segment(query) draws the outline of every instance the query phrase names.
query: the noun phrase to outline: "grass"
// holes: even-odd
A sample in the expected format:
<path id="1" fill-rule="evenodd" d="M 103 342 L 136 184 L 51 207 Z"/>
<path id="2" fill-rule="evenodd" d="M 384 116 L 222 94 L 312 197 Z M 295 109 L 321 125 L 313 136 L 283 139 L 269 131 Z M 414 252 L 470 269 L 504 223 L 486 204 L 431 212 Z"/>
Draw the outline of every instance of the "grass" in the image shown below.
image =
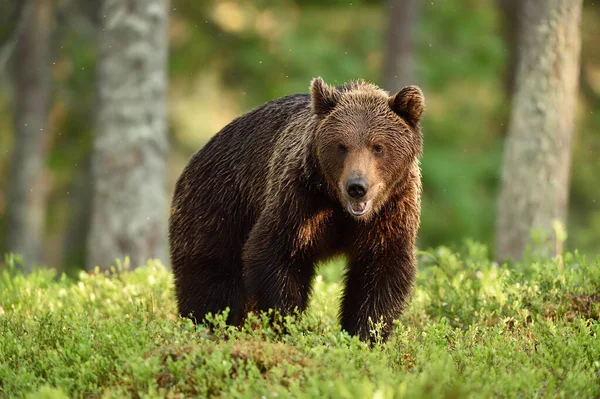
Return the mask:
<path id="1" fill-rule="evenodd" d="M 267 397 L 392 398 L 534 397 L 594 398 L 600 396 L 600 294 L 600 261 L 591 262 L 575 254 L 566 254 L 563 267 L 558 261 L 532 262 L 526 265 L 498 266 L 490 261 L 483 246 L 469 242 L 459 254 L 442 248 L 421 255 L 418 282 L 411 305 L 398 322 L 390 342 L 371 348 L 341 331 L 336 319 L 342 269 L 340 262 L 321 267 L 310 309 L 301 320 L 286 319 L 288 334 L 283 336 L 265 326 L 266 317 L 249 319 L 241 331 L 226 328 L 220 315 L 213 320 L 218 332 L 214 336 L 177 317 L 170 273 L 154 262 L 133 271 L 81 274 L 77 282 L 42 269 L 27 276 L 15 272 L 15 257 L 8 257 L 0 273 L 0 397 L 62 398 L 67 397 Z"/>

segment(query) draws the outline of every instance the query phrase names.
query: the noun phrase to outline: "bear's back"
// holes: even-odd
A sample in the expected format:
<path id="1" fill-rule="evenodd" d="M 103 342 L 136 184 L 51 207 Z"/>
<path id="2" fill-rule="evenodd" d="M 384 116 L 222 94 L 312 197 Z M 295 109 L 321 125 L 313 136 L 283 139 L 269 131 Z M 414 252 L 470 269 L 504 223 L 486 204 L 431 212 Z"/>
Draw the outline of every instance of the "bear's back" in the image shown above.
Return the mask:
<path id="1" fill-rule="evenodd" d="M 201 149 L 192 157 L 176 184 L 172 207 L 175 226 L 180 216 L 184 224 L 189 223 L 189 218 L 202 219 L 205 227 L 209 230 L 217 230 L 225 226 L 238 230 L 241 238 L 247 234 L 259 215 L 267 188 L 269 162 L 274 153 L 277 140 L 292 121 L 309 112 L 311 100 L 309 94 L 296 94 L 277 99 L 261 105 L 233 120 L 220 131 Z"/>

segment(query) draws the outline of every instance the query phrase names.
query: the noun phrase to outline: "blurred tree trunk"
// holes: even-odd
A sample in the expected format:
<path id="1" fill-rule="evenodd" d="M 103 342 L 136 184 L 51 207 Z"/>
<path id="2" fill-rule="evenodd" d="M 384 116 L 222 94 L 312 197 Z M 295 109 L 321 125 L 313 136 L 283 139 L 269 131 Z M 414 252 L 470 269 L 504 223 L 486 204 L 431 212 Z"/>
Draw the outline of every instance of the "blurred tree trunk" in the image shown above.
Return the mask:
<path id="1" fill-rule="evenodd" d="M 523 4 L 522 0 L 497 0 L 497 4 L 502 14 L 502 32 L 507 48 L 507 57 L 504 81 L 506 93 L 510 96 L 514 92 L 517 67 L 519 63 L 518 58 L 519 50 L 518 48 L 521 29 L 521 17 Z"/>
<path id="2" fill-rule="evenodd" d="M 522 24 L 523 29 L 520 38 L 517 75 L 504 159 L 497 228 L 497 260 L 521 259 L 530 240 L 531 231 L 538 230 L 552 238 L 552 225 L 555 220 L 565 223 L 566 218 L 570 175 L 571 142 L 574 130 L 576 101 L 578 88 L 581 39 L 580 25 L 583 0 L 529 0 L 523 3 Z M 557 249 L 552 241 L 543 254 L 550 256 L 555 254 Z"/>
<path id="3" fill-rule="evenodd" d="M 74 171 L 74 177 L 69 189 L 70 194 L 67 199 L 69 212 L 67 218 L 67 225 L 63 241 L 63 270 L 76 269 L 80 269 L 86 262 L 87 239 L 90 228 L 92 205 L 92 196 L 91 165 L 91 155 L 87 153 L 80 170 Z"/>
<path id="4" fill-rule="evenodd" d="M 69 211 L 67 215 L 62 245 L 62 261 L 63 271 L 70 272 L 78 270 L 87 265 L 86 257 L 87 253 L 87 240 L 90 228 L 92 208 L 92 198 L 93 188 L 91 174 L 91 146 L 88 146 L 88 139 L 93 139 L 86 130 L 77 131 L 72 128 L 70 140 L 79 140 L 79 153 L 75 164 L 76 168 L 72 174 L 68 190 L 67 203 Z M 70 3 L 62 3 L 63 8 L 59 10 L 59 22 L 62 15 L 62 20 L 58 32 L 63 40 L 73 32 L 77 32 L 84 43 L 93 43 L 97 40 L 100 21 L 102 1 L 77 0 Z M 83 93 L 74 92 L 80 102 L 78 108 L 70 107 L 73 117 L 82 120 L 92 120 L 95 113 L 95 105 L 90 105 L 88 97 L 83 98 Z M 87 90 L 82 88 L 78 90 Z"/>
<path id="5" fill-rule="evenodd" d="M 408 85 L 415 84 L 416 74 L 416 61 L 415 46 L 416 26 L 418 18 L 418 0 L 387 0 L 388 22 L 386 51 L 384 63 L 384 81 L 385 89 L 391 92 L 396 92 Z"/>
<path id="6" fill-rule="evenodd" d="M 107 268 L 118 258 L 129 256 L 133 267 L 143 264 L 151 257 L 166 261 L 166 204 L 165 181 L 167 146 L 166 132 L 167 38 L 168 0 L 103 0 L 99 35 L 97 88 L 98 96 L 96 134 L 92 159 L 92 172 L 94 189 L 90 231 L 88 239 L 87 260 L 89 267 Z"/>
<path id="7" fill-rule="evenodd" d="M 12 158 L 11 173 L 9 181 L 6 217 L 6 251 L 21 254 L 28 268 L 41 261 L 41 250 L 45 224 L 45 208 L 47 192 L 44 176 L 44 166 L 48 149 L 48 117 L 51 98 L 51 40 L 53 28 L 54 7 L 53 0 L 31 0 L 23 6 L 22 18 L 27 18 L 25 28 L 16 39 L 16 44 L 13 62 L 14 90 L 15 95 L 14 106 L 14 117 L 15 146 Z"/>

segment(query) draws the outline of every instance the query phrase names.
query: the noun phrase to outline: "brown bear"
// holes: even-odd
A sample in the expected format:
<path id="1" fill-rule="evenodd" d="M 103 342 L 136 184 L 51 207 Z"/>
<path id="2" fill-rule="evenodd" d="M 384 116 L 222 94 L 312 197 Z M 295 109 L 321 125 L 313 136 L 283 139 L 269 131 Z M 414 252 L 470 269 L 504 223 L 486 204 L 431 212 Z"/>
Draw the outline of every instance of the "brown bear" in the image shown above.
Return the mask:
<path id="1" fill-rule="evenodd" d="M 372 84 L 356 81 L 337 87 L 328 86 L 320 77 L 311 81 L 310 94 L 291 95 L 264 104 L 229 123 L 192 157 L 176 184 L 169 225 L 170 252 L 180 315 L 202 322 L 207 313 L 219 313 L 229 307 L 228 324 L 240 325 L 248 311 L 273 309 L 284 315 L 307 308 L 316 263 L 338 255 L 345 255 L 348 261 L 341 310 L 341 327 L 364 340 L 372 340 L 371 322 L 384 322 L 381 336 L 385 341 L 411 293 L 416 271 L 415 240 L 420 221 L 421 178 L 419 161 L 422 150 L 422 135 L 418 124 L 424 108 L 424 96 L 417 86 L 408 86 L 393 96 Z"/>

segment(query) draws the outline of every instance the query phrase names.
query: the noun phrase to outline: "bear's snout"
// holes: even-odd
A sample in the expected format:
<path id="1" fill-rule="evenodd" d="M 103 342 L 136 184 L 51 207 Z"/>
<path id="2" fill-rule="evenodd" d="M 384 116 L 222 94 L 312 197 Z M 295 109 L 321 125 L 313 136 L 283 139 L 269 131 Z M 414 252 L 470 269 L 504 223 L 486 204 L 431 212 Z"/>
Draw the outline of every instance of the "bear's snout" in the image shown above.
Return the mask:
<path id="1" fill-rule="evenodd" d="M 345 205 L 349 213 L 355 217 L 362 218 L 370 212 L 372 208 L 373 200 L 371 199 L 367 199 L 367 194 L 369 191 L 369 183 L 367 177 L 354 175 L 353 177 L 347 179 L 344 188 L 346 192 L 344 198 Z"/>
<path id="2" fill-rule="evenodd" d="M 365 178 L 361 177 L 356 178 L 352 178 L 347 181 L 346 186 L 346 190 L 349 196 L 355 199 L 359 199 L 363 198 L 366 194 L 368 190 L 368 184 Z"/>

